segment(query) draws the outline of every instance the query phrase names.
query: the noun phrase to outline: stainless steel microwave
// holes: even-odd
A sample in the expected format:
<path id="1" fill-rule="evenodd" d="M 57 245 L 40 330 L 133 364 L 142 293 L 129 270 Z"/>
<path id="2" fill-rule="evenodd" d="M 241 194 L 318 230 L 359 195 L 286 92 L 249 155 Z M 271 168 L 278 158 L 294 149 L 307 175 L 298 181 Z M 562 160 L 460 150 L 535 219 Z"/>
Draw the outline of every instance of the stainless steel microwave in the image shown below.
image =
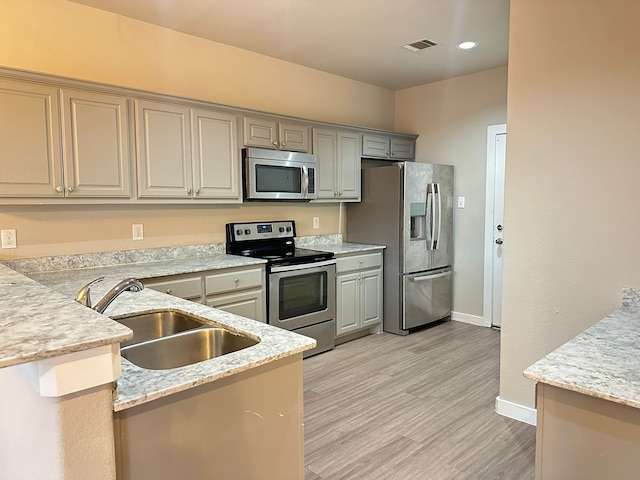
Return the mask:
<path id="1" fill-rule="evenodd" d="M 316 157 L 312 154 L 271 150 L 255 148 L 245 148 L 243 153 L 244 197 L 248 200 L 272 200 L 305 201 L 316 199 Z"/>

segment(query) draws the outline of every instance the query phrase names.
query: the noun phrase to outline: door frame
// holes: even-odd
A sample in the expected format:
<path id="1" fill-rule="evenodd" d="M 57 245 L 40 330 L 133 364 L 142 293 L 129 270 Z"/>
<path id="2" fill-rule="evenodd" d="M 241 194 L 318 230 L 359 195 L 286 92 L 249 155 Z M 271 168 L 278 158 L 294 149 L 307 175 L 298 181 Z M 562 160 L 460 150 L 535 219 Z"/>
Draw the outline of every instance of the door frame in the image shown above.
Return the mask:
<path id="1" fill-rule="evenodd" d="M 483 314 L 484 325 L 489 327 L 493 326 L 493 300 L 502 300 L 502 291 L 498 292 L 494 292 L 493 279 L 493 228 L 495 223 L 494 219 L 495 189 L 496 145 L 496 139 L 498 135 L 507 134 L 506 124 L 488 126 L 487 131 L 487 151 L 486 174 L 486 185 L 484 251 L 484 291 Z M 504 196 L 501 201 L 504 202 Z"/>

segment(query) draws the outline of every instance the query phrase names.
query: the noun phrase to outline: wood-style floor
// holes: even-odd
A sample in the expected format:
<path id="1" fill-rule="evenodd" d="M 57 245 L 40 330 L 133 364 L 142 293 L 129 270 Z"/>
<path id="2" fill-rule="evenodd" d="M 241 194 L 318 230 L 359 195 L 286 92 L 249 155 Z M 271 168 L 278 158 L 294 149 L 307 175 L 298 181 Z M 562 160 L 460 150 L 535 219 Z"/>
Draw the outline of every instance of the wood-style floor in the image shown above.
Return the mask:
<path id="1" fill-rule="evenodd" d="M 448 321 L 404 337 L 385 333 L 366 337 L 338 346 L 335 350 L 304 360 L 305 456 L 305 480 L 455 480 L 525 480 L 534 479 L 535 427 L 502 417 L 494 412 L 494 402 L 499 390 L 499 331 L 452 321 Z"/>

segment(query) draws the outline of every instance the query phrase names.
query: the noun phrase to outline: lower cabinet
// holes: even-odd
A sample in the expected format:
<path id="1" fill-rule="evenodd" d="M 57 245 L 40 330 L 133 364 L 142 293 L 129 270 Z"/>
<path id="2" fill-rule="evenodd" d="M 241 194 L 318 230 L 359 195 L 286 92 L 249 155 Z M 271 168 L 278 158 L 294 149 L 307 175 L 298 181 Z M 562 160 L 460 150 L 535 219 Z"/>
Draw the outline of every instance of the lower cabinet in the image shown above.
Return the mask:
<path id="1" fill-rule="evenodd" d="M 266 306 L 264 294 L 264 268 L 238 269 L 222 273 L 205 276 L 205 284 L 206 304 L 215 308 L 266 323 Z"/>
<path id="2" fill-rule="evenodd" d="M 382 323 L 383 276 L 382 269 L 382 252 L 338 258 L 336 266 L 336 336 L 346 335 L 360 330 L 377 326 Z"/>
<path id="3" fill-rule="evenodd" d="M 266 322 L 265 283 L 265 271 L 263 266 L 253 266 L 249 268 L 242 267 L 149 279 L 143 281 L 145 287 L 199 303 L 262 322 Z"/>

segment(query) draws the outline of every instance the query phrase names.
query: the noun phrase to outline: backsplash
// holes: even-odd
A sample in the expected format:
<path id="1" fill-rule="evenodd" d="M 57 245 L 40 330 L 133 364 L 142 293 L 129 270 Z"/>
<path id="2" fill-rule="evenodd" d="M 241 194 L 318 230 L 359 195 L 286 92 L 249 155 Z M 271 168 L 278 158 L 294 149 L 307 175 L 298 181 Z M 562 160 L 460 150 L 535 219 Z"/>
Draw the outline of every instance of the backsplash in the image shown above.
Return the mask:
<path id="1" fill-rule="evenodd" d="M 2 263 L 23 274 L 76 269 L 136 263 L 142 263 L 185 258 L 200 257 L 225 253 L 226 248 L 224 243 L 199 245 L 170 247 L 83 254 L 40 257 L 3 261 Z M 342 243 L 342 234 L 331 234 L 329 235 L 308 236 L 296 238 L 296 245 L 303 247 L 315 245 Z"/>

